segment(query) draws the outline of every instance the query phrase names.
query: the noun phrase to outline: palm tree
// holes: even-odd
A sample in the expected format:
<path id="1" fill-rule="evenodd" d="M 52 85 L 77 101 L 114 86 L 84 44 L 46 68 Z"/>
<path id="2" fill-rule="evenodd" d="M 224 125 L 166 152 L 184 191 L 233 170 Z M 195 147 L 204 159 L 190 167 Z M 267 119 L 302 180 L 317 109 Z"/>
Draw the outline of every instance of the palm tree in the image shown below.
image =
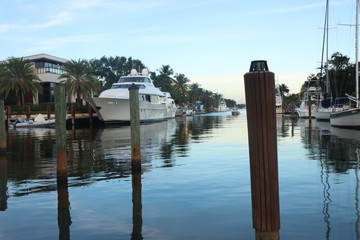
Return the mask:
<path id="1" fill-rule="evenodd" d="M 279 90 L 282 98 L 283 96 L 284 98 L 285 94 L 287 94 L 289 93 L 289 89 L 287 85 L 285 84 L 279 84 Z"/>
<path id="2" fill-rule="evenodd" d="M 173 86 L 174 98 L 177 102 L 182 103 L 184 102 L 188 94 L 188 90 L 189 88 L 188 83 L 191 81 L 183 74 L 176 74 L 173 83 L 174 83 Z"/>
<path id="3" fill-rule="evenodd" d="M 68 101 L 71 102 L 71 96 L 76 95 L 77 99 L 76 100 L 77 102 L 81 101 L 81 97 L 86 97 L 90 96 L 94 92 L 98 91 L 99 84 L 97 84 L 97 78 L 92 74 L 92 70 L 88 61 L 78 59 L 80 60 L 71 60 L 65 63 L 64 63 L 63 67 L 64 73 L 58 77 L 59 79 L 66 78 L 65 83 L 67 91 L 68 97 Z"/>
<path id="4" fill-rule="evenodd" d="M 24 101 L 24 96 L 27 92 L 34 96 L 35 95 L 42 91 L 41 81 L 35 72 L 35 69 L 31 63 L 21 58 L 9 57 L 5 63 L 1 64 L 0 71 L 0 94 L 3 94 L 6 99 L 10 92 L 14 92 L 16 96 L 18 105 L 23 107 Z"/>
<path id="5" fill-rule="evenodd" d="M 154 80 L 154 84 L 157 88 L 158 87 L 163 91 L 169 92 L 171 91 L 171 87 L 173 83 L 173 79 L 172 76 L 174 73 L 173 69 L 168 65 L 161 65 L 163 66 L 159 69 L 156 70 L 160 73 L 157 76 Z"/>

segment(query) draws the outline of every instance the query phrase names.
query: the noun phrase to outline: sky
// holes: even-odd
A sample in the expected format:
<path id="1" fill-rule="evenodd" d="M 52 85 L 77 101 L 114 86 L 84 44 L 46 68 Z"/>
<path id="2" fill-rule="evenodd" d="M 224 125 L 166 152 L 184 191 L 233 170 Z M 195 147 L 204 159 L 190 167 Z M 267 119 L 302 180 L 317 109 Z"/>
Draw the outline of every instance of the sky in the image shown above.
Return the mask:
<path id="1" fill-rule="evenodd" d="M 200 87 L 241 103 L 245 103 L 244 74 L 248 72 L 252 60 L 266 60 L 270 71 L 274 73 L 276 83 L 287 85 L 291 93 L 298 93 L 301 86 L 310 74 L 318 74 L 322 58 L 326 0 L 254 0 L 250 1 L 240 0 L 53 0 L 49 1 L 39 0 L 35 1 L 25 0 L 0 0 L 0 61 L 12 57 L 23 57 L 42 53 L 70 60 L 87 59 L 121 56 L 141 60 L 150 71 L 155 71 L 165 65 L 169 65 L 176 73 L 185 75 L 193 83 L 199 83 Z M 355 0 L 329 1 L 328 57 L 337 52 L 350 57 L 350 62 L 355 63 Z"/>

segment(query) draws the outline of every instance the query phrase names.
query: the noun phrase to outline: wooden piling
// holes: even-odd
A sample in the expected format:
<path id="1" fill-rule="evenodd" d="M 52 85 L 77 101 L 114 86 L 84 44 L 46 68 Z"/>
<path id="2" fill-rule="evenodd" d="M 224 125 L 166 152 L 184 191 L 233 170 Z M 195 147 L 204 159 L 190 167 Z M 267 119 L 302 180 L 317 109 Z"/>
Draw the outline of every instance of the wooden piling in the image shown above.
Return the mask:
<path id="1" fill-rule="evenodd" d="M 6 139 L 6 125 L 5 116 L 4 101 L 2 97 L 0 97 L 0 151 L 5 150 L 7 148 Z"/>
<path id="2" fill-rule="evenodd" d="M 134 83 L 129 87 L 130 109 L 130 114 L 131 136 L 131 153 L 132 161 L 141 161 L 140 142 L 140 124 L 139 103 L 139 98 L 138 93 L 139 89 Z"/>
<path id="3" fill-rule="evenodd" d="M 89 103 L 88 108 L 89 120 L 89 124 L 92 125 L 93 119 L 93 109 L 91 105 Z"/>
<path id="4" fill-rule="evenodd" d="M 66 109 L 65 90 L 65 86 L 62 84 L 57 84 L 55 87 L 55 114 L 55 122 L 56 138 L 57 160 L 57 165 L 58 181 L 59 178 L 67 181 L 67 172 L 66 149 Z"/>
<path id="5" fill-rule="evenodd" d="M 46 108 L 47 110 L 47 119 L 50 119 L 51 117 L 51 106 L 49 105 L 48 104 Z"/>
<path id="6" fill-rule="evenodd" d="M 274 73 L 268 71 L 267 65 L 266 61 L 253 61 L 250 68 L 250 72 L 244 75 L 248 129 L 249 150 L 250 164 L 253 225 L 257 232 L 278 232 L 280 228 L 279 194 L 278 183 L 277 141 L 276 126 L 275 86 Z"/>
<path id="7" fill-rule="evenodd" d="M 76 106 L 75 105 L 71 105 L 71 110 L 72 124 L 73 129 L 75 125 L 76 108 Z"/>
<path id="8" fill-rule="evenodd" d="M 27 120 L 29 120 L 31 115 L 31 109 L 29 105 L 26 105 L 26 116 Z"/>
<path id="9" fill-rule="evenodd" d="M 12 115 L 12 111 L 11 106 L 7 106 L 6 111 L 6 113 L 8 121 L 10 120 Z"/>

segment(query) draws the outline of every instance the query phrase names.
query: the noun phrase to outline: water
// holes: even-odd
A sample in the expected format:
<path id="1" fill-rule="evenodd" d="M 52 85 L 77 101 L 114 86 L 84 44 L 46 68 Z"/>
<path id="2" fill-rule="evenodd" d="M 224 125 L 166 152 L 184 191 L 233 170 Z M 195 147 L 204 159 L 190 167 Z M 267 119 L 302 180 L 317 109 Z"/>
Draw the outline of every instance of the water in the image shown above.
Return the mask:
<path id="1" fill-rule="evenodd" d="M 32 130 L 13 130 L 9 132 L 6 155 L 0 155 L 0 239 L 12 240 L 17 239 L 209 239 L 255 239 L 255 232 L 252 226 L 250 182 L 246 114 L 243 110 L 239 116 L 233 116 L 229 113 L 214 114 L 176 119 L 141 126 L 142 146 L 142 175 L 131 174 L 130 151 L 130 127 L 111 126 L 97 129 L 79 129 L 67 132 L 68 188 L 57 188 L 55 134 L 54 129 Z M 277 117 L 277 123 L 281 224 L 280 239 L 360 239 L 359 186 L 360 131 L 333 128 L 327 123 L 304 120 L 293 121 L 288 118 Z"/>

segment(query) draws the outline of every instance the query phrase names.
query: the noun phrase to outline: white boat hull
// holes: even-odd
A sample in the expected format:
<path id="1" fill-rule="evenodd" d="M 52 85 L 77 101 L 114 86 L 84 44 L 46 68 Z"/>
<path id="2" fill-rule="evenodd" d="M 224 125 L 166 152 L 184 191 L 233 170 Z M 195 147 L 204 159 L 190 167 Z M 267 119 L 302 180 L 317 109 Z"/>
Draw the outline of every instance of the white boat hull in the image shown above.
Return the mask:
<path id="1" fill-rule="evenodd" d="M 316 111 L 315 111 L 314 115 L 316 119 L 316 120 L 325 121 L 330 121 L 330 115 L 332 111 L 332 109 L 330 108 L 320 108 Z"/>
<path id="2" fill-rule="evenodd" d="M 28 121 L 20 123 L 16 123 L 15 127 L 18 128 L 38 128 L 49 127 L 53 127 L 55 124 L 55 119 L 49 119 L 51 120 L 40 121 L 42 122 L 32 121 Z"/>
<path id="3" fill-rule="evenodd" d="M 102 98 L 94 97 L 92 98 L 87 98 L 86 100 L 93 108 L 97 114 L 100 120 L 106 122 L 130 122 L 130 108 L 129 99 L 109 98 Z M 168 106 L 164 103 L 152 103 L 145 101 L 139 101 L 139 107 L 140 121 L 153 121 L 165 119 L 170 118 L 174 118 L 177 108 L 178 107 Z"/>
<path id="4" fill-rule="evenodd" d="M 295 108 L 295 110 L 300 118 L 309 118 L 309 113 L 308 109 Z M 311 117 L 313 118 L 315 114 L 315 111 L 311 111 Z"/>
<path id="5" fill-rule="evenodd" d="M 356 128 L 360 127 L 360 108 L 355 108 L 357 109 L 350 109 L 342 111 L 331 113 L 330 118 L 330 120 L 331 126 L 340 127 L 345 127 L 352 128 L 350 127 Z"/>

